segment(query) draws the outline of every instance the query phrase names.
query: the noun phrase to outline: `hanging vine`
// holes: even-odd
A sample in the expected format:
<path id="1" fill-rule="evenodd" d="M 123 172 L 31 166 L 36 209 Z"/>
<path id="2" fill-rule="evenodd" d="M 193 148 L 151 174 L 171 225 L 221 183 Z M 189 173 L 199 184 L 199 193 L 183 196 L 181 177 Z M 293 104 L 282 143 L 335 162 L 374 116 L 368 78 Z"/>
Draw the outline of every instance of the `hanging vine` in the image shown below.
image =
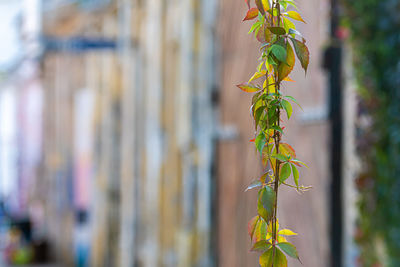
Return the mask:
<path id="1" fill-rule="evenodd" d="M 243 21 L 255 20 L 250 31 L 261 44 L 260 50 L 261 54 L 257 70 L 247 83 L 237 85 L 241 90 L 253 94 L 251 111 L 255 127 L 255 135 L 254 144 L 261 157 L 266 172 L 248 187 L 246 191 L 254 188 L 258 189 L 257 215 L 248 222 L 248 230 L 252 243 L 252 250 L 262 252 L 259 260 L 261 267 L 278 267 L 287 266 L 287 259 L 284 253 L 289 256 L 299 260 L 298 252 L 294 245 L 288 242 L 286 236 L 298 235 L 289 229 L 279 229 L 279 224 L 277 216 L 279 187 L 283 185 L 302 192 L 310 188 L 299 185 L 299 167 L 306 166 L 306 164 L 297 159 L 295 151 L 289 144 L 282 142 L 284 131 L 281 116 L 285 112 L 288 120 L 292 115 L 292 103 L 298 104 L 294 97 L 283 94 L 282 89 L 283 82 L 293 81 L 288 77 L 295 65 L 295 53 L 306 73 L 309 62 L 309 53 L 305 40 L 297 30 L 294 24 L 291 20 L 304 21 L 298 12 L 290 9 L 297 9 L 295 1 L 289 0 L 255 0 L 256 7 L 251 7 L 250 0 L 245 0 L 249 9 Z M 287 181 L 292 175 L 294 184 Z"/>

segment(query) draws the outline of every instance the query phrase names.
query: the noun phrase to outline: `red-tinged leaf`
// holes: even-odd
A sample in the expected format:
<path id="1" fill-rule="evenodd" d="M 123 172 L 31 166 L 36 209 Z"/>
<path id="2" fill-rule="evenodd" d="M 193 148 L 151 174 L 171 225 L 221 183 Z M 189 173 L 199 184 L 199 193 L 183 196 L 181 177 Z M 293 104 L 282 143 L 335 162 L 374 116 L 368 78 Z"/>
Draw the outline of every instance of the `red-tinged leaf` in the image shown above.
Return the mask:
<path id="1" fill-rule="evenodd" d="M 252 8 L 250 9 L 249 9 L 247 13 L 245 19 L 244 17 L 243 21 L 250 20 L 251 20 L 257 17 L 258 16 L 258 12 L 259 12 L 257 8 Z"/>
<path id="2" fill-rule="evenodd" d="M 265 10 L 263 6 L 262 0 L 255 0 L 256 5 L 258 9 L 261 13 L 264 17 L 265 15 Z"/>
<path id="3" fill-rule="evenodd" d="M 248 141 L 250 142 L 255 142 L 255 138 L 254 138 L 250 140 Z"/>
<path id="4" fill-rule="evenodd" d="M 249 10 L 250 8 L 250 0 L 245 0 L 246 3 L 248 7 Z"/>
<path id="5" fill-rule="evenodd" d="M 253 238 L 255 242 L 262 241 L 260 240 L 265 240 L 267 235 L 267 225 L 264 220 L 260 218 L 256 225 L 256 227 L 254 231 Z"/>
<path id="6" fill-rule="evenodd" d="M 290 74 L 294 67 L 295 63 L 295 56 L 293 50 L 289 42 L 286 45 L 286 54 L 287 54 L 285 63 L 281 63 L 278 68 L 278 80 L 281 81 L 283 80 Z"/>
<path id="7" fill-rule="evenodd" d="M 252 241 L 253 237 L 256 227 L 257 224 L 260 219 L 260 218 L 258 215 L 254 217 L 248 222 L 248 232 L 251 239 Z"/>
<path id="8" fill-rule="evenodd" d="M 309 63 L 309 55 L 310 57 L 309 51 L 306 45 L 303 43 L 293 38 L 289 38 L 291 39 L 295 49 L 296 54 L 305 72 L 307 72 L 308 67 Z"/>
<path id="9" fill-rule="evenodd" d="M 296 158 L 296 153 L 292 146 L 288 145 L 290 144 L 285 143 L 281 143 L 279 147 L 280 148 L 280 152 L 286 156 L 291 156 L 291 158 Z"/>
<path id="10" fill-rule="evenodd" d="M 253 93 L 261 90 L 261 89 L 257 87 L 258 86 L 252 84 L 244 83 L 245 84 L 240 84 L 236 86 L 239 87 L 242 91 L 250 93 Z"/>
<path id="11" fill-rule="evenodd" d="M 294 11 L 289 11 L 285 14 L 286 16 L 299 21 L 306 23 L 298 12 Z"/>
<path id="12" fill-rule="evenodd" d="M 297 159 L 291 159 L 290 162 L 300 167 L 304 166 L 308 168 L 307 164 L 306 164 L 303 162 Z"/>
<path id="13" fill-rule="evenodd" d="M 263 25 L 258 29 L 256 37 L 259 42 L 264 43 L 269 43 L 271 39 L 271 35 L 270 31 L 266 30 L 265 26 Z"/>
<path id="14" fill-rule="evenodd" d="M 268 241 L 264 240 L 263 240 L 256 242 L 253 246 L 251 250 L 251 251 L 264 252 L 268 250 L 270 247 L 271 249 L 271 245 Z"/>

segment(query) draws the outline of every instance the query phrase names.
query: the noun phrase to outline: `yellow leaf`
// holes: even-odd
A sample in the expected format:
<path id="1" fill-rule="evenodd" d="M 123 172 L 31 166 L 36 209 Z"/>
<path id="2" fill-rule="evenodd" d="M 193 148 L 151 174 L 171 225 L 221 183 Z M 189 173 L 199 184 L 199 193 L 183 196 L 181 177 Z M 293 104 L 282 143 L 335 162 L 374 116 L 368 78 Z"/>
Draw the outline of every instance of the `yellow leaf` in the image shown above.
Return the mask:
<path id="1" fill-rule="evenodd" d="M 295 82 L 297 82 L 293 80 L 289 77 L 287 77 L 282 80 L 284 81 Z"/>
<path id="2" fill-rule="evenodd" d="M 285 45 L 287 46 L 286 49 L 287 55 L 286 62 L 281 62 L 283 63 L 279 64 L 278 71 L 279 81 L 281 81 L 287 77 L 290 74 L 294 67 L 295 63 L 295 57 L 294 52 L 289 42 Z"/>
<path id="3" fill-rule="evenodd" d="M 278 234 L 280 235 L 293 236 L 298 234 L 294 232 L 289 229 L 283 229 L 279 231 Z"/>
<path id="4" fill-rule="evenodd" d="M 269 1 L 267 0 L 262 0 L 262 2 L 263 6 L 266 11 L 270 9 Z"/>
<path id="5" fill-rule="evenodd" d="M 248 82 L 249 83 L 250 83 L 254 80 L 258 79 L 266 75 L 266 70 L 261 70 L 260 72 L 256 72 L 250 79 Z"/>
<path id="6" fill-rule="evenodd" d="M 298 12 L 294 11 L 289 11 L 285 14 L 289 17 L 296 20 L 301 21 L 305 23 L 306 23 L 302 18 L 300 14 Z"/>
<path id="7" fill-rule="evenodd" d="M 289 29 L 293 29 L 295 30 L 296 28 L 293 22 L 286 18 L 283 18 L 283 21 L 284 27 L 287 33 L 288 31 L 289 33 Z"/>
<path id="8" fill-rule="evenodd" d="M 278 236 L 277 239 L 278 243 L 282 243 L 287 242 L 287 239 L 286 238 L 282 236 Z"/>

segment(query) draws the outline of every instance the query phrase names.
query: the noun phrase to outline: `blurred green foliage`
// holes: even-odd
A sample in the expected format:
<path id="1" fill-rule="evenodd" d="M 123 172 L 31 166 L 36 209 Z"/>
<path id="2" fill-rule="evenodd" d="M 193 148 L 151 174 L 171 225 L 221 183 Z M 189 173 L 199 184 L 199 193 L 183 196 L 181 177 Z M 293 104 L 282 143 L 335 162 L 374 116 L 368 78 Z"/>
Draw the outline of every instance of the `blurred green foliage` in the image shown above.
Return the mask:
<path id="1" fill-rule="evenodd" d="M 363 266 L 400 266 L 400 143 L 400 0 L 343 0 L 346 14 L 344 22 L 351 32 L 354 58 L 354 67 L 362 98 L 359 109 L 360 115 L 359 139 L 358 148 L 362 159 L 365 164 L 363 172 L 358 179 L 357 184 L 360 191 L 359 209 L 360 213 L 359 224 L 359 230 L 356 237 L 361 249 L 360 260 Z"/>

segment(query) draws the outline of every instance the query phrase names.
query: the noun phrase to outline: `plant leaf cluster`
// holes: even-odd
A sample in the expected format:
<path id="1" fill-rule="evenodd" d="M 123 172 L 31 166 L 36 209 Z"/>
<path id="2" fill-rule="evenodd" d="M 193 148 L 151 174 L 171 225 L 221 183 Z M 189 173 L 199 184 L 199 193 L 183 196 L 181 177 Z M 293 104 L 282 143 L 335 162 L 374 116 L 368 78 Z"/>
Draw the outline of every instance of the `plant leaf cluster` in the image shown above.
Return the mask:
<path id="1" fill-rule="evenodd" d="M 284 82 L 294 82 L 289 76 L 293 69 L 297 58 L 306 73 L 308 68 L 310 55 L 305 40 L 299 31 L 297 31 L 293 21 L 305 22 L 297 10 L 296 3 L 292 0 L 253 0 L 255 1 L 245 0 L 248 10 L 243 20 L 253 22 L 249 32 L 260 42 L 260 53 L 259 64 L 255 72 L 247 82 L 237 85 L 242 91 L 253 94 L 251 106 L 251 114 L 254 121 L 255 131 L 254 145 L 262 160 L 265 170 L 261 177 L 252 182 L 246 190 L 258 189 L 257 215 L 248 222 L 248 232 L 252 241 L 252 251 L 261 252 L 259 260 L 261 267 L 282 267 L 287 266 L 287 256 L 300 260 L 296 247 L 287 240 L 287 236 L 298 235 L 289 229 L 279 229 L 277 214 L 277 200 L 279 186 L 285 185 L 300 192 L 310 189 L 299 184 L 300 178 L 298 169 L 307 165 L 298 159 L 292 146 L 282 141 L 284 130 L 282 118 L 284 112 L 288 121 L 293 115 L 293 103 L 298 105 L 296 99 L 283 93 L 281 89 Z"/>

